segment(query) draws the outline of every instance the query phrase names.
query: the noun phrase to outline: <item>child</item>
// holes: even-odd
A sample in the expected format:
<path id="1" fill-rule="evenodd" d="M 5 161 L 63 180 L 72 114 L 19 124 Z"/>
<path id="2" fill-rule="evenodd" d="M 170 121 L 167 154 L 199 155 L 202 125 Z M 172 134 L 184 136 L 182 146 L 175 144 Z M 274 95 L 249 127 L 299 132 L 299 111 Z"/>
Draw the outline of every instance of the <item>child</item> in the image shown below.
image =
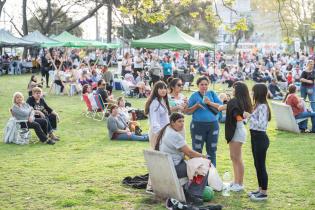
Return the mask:
<path id="1" fill-rule="evenodd" d="M 293 82 L 293 78 L 292 73 L 293 72 L 289 71 L 287 77 L 287 81 L 288 85 L 292 84 Z"/>
<path id="2" fill-rule="evenodd" d="M 252 114 L 244 113 L 244 117 L 249 118 L 252 150 L 258 183 L 258 187 L 259 187 L 257 191 L 253 191 L 248 194 L 251 200 L 258 201 L 267 200 L 268 175 L 266 169 L 266 158 L 267 150 L 269 146 L 269 139 L 266 133 L 268 123 L 271 119 L 271 115 L 270 108 L 268 104 L 267 99 L 268 90 L 266 84 L 256 84 L 253 88 L 253 94 L 254 110 Z"/>
<path id="3" fill-rule="evenodd" d="M 226 116 L 225 129 L 225 137 L 229 145 L 230 151 L 230 156 L 233 164 L 234 176 L 234 181 L 230 186 L 231 191 L 238 192 L 244 190 L 243 184 L 244 170 L 244 166 L 242 158 L 242 146 L 244 142 L 245 144 L 246 138 L 246 130 L 245 126 L 243 122 L 243 115 L 245 111 L 251 113 L 252 109 L 252 105 L 251 100 L 249 94 L 248 88 L 245 83 L 241 82 L 235 82 L 233 85 L 234 90 L 233 94 L 234 96 L 227 104 Z"/>

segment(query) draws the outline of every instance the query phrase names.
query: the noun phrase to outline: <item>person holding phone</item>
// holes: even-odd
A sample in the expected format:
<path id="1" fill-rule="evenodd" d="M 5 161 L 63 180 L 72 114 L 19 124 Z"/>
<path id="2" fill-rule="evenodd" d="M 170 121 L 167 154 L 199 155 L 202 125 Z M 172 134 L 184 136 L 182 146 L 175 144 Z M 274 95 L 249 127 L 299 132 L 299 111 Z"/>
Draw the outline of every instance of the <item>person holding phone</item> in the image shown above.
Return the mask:
<path id="1" fill-rule="evenodd" d="M 218 112 L 225 109 L 225 105 L 222 106 L 222 103 L 214 91 L 208 91 L 209 81 L 207 77 L 201 77 L 197 79 L 197 84 L 199 91 L 192 94 L 188 101 L 188 107 L 185 109 L 185 113 L 192 114 L 192 121 L 190 125 L 191 136 L 192 140 L 192 146 L 195 151 L 202 153 L 204 143 L 206 143 L 206 149 L 208 158 L 209 158 L 214 166 L 216 166 L 216 157 L 217 145 L 219 133 L 219 125 L 217 117 Z"/>

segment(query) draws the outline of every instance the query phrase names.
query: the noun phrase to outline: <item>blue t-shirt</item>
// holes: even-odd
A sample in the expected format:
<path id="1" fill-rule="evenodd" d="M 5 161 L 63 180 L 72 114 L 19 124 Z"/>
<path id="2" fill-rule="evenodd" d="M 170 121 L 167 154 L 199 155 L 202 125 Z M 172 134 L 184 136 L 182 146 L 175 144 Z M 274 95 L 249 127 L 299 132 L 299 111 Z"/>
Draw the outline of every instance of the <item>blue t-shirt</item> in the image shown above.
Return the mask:
<path id="1" fill-rule="evenodd" d="M 163 62 L 164 63 L 161 63 L 162 68 L 163 66 L 163 74 L 166 75 L 172 75 L 173 71 L 172 73 L 172 64 L 171 63 L 167 63 Z"/>
<path id="2" fill-rule="evenodd" d="M 188 107 L 192 107 L 193 106 L 199 102 L 205 109 L 199 108 L 194 112 L 193 111 L 192 121 L 199 122 L 213 122 L 217 121 L 217 116 L 212 113 L 207 107 L 205 103 L 204 104 L 203 99 L 200 95 L 199 92 L 194 92 L 189 99 L 188 103 Z M 210 101 L 215 103 L 222 104 L 222 103 L 215 92 L 211 91 L 207 91 L 205 95 L 209 98 Z"/>

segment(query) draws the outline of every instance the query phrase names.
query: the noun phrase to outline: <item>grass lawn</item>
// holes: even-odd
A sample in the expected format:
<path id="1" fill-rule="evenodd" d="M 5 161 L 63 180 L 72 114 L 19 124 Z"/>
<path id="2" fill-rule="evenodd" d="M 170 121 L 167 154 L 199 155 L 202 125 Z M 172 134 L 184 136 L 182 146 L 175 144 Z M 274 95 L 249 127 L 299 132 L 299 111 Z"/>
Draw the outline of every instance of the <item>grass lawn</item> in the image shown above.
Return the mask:
<path id="1" fill-rule="evenodd" d="M 61 120 L 57 134 L 61 137 L 61 141 L 52 146 L 39 143 L 24 146 L 0 144 L 0 209 L 61 209 L 65 208 L 76 209 L 164 209 L 164 201 L 156 201 L 142 190 L 137 190 L 123 186 L 121 182 L 124 177 L 145 174 L 147 170 L 144 163 L 143 149 L 150 147 L 148 143 L 110 141 L 108 137 L 105 122 L 94 121 L 80 115 L 85 106 L 78 95 L 73 97 L 48 95 L 46 99 L 49 105 L 59 113 Z M 269 175 L 269 201 L 262 203 L 256 203 L 249 201 L 246 193 L 233 194 L 229 197 L 222 197 L 220 193 L 216 193 L 213 203 L 221 204 L 227 209 L 315 209 L 315 134 L 294 134 L 275 130 L 275 123 L 273 119 L 269 126 L 268 133 L 271 141 L 267 158 L 267 167 Z M 26 88 L 30 75 L 20 76 L 0 76 L 0 135 L 2 139 L 3 129 L 9 117 L 9 109 L 12 103 L 12 96 L 15 91 L 21 91 L 26 96 Z M 245 164 L 245 190 L 256 190 L 257 184 L 249 137 L 243 149 L 243 156 Z M 217 168 L 221 176 L 227 170 L 232 173 L 232 169 L 228 147 L 224 138 L 224 125 L 220 125 L 221 129 L 217 154 Z M 128 99 L 134 107 L 143 108 L 145 99 Z M 190 116 L 186 116 L 187 142 L 191 145 L 189 130 Z M 141 121 L 142 129 L 147 132 L 148 126 L 147 121 Z M 117 97 L 121 92 L 114 92 Z"/>

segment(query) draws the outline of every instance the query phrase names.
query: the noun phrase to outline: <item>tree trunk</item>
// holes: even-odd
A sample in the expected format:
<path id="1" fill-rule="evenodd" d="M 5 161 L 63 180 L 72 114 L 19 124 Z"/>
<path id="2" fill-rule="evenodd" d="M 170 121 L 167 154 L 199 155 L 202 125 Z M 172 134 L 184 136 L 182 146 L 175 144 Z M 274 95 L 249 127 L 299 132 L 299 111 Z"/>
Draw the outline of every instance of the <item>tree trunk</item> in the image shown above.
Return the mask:
<path id="1" fill-rule="evenodd" d="M 111 42 L 112 28 L 112 3 L 110 0 L 107 5 L 107 43 L 110 43 Z"/>
<path id="2" fill-rule="evenodd" d="M 26 11 L 27 7 L 27 0 L 23 0 L 22 7 L 23 24 L 22 26 L 23 34 L 24 36 L 28 35 L 28 30 L 27 15 Z M 27 47 L 24 47 L 22 58 L 25 59 L 27 57 L 27 53 L 28 49 Z"/>
<path id="3" fill-rule="evenodd" d="M 82 23 L 93 16 L 100 8 L 104 6 L 104 3 L 100 3 L 99 5 L 90 11 L 89 11 L 87 15 L 80 19 L 76 21 L 67 27 L 66 27 L 65 31 L 70 31 L 75 28 L 79 26 Z"/>
<path id="4" fill-rule="evenodd" d="M 0 15 L 1 17 L 2 10 L 4 6 L 4 5 L 6 2 L 6 0 L 0 0 Z"/>
<path id="5" fill-rule="evenodd" d="M 28 33 L 28 29 L 27 16 L 26 10 L 27 8 L 27 0 L 23 0 L 22 8 L 23 22 L 22 28 L 23 32 L 23 34 L 25 37 Z"/>

